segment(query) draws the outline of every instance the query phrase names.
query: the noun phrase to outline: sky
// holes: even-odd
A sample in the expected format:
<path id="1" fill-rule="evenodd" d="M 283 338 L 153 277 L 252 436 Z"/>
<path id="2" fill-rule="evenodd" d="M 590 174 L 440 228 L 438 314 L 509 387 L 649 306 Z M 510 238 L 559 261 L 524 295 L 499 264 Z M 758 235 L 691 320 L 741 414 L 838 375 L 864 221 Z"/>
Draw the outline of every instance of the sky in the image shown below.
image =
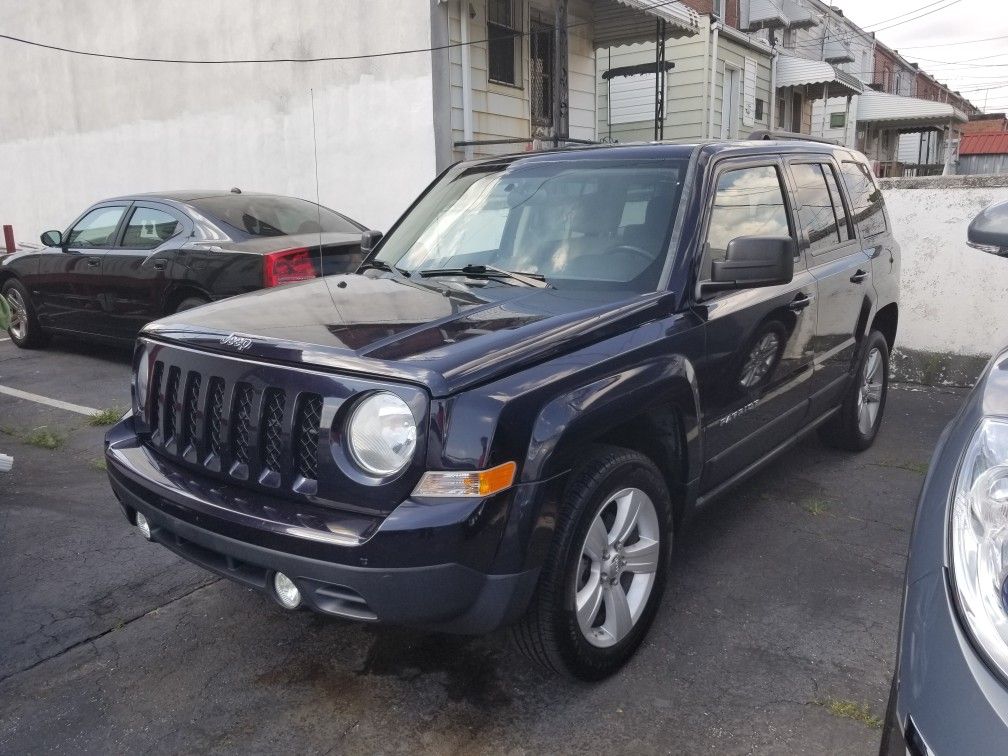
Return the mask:
<path id="1" fill-rule="evenodd" d="M 939 81 L 959 91 L 975 105 L 986 112 L 1008 112 L 1008 0 L 826 0 L 842 10 L 845 15 L 864 30 L 876 32 L 877 38 L 912 62 L 916 62 Z"/>

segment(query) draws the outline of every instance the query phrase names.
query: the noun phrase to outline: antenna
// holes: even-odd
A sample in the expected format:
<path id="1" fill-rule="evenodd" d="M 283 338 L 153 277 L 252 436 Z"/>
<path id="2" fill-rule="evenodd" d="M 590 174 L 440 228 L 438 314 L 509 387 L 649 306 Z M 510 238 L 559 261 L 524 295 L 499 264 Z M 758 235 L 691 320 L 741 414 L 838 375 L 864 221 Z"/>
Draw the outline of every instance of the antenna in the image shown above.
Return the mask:
<path id="1" fill-rule="evenodd" d="M 335 299 L 327 281 L 324 261 L 321 216 L 317 143 L 317 133 L 315 107 L 314 92 L 313 88 L 309 89 L 310 94 L 312 121 L 314 169 L 315 174 L 316 202 L 318 233 L 319 271 L 332 300 L 335 306 Z"/>

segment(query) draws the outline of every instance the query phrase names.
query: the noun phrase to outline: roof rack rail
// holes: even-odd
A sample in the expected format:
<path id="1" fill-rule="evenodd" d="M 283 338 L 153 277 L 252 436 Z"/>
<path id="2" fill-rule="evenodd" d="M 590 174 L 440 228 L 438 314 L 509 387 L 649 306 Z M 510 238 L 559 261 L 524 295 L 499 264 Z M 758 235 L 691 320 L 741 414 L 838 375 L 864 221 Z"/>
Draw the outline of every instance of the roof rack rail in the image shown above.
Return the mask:
<path id="1" fill-rule="evenodd" d="M 837 141 L 794 132 L 784 131 L 777 131 L 762 129 L 751 132 L 749 136 L 749 140 L 795 140 L 815 142 L 837 146 L 841 146 Z"/>

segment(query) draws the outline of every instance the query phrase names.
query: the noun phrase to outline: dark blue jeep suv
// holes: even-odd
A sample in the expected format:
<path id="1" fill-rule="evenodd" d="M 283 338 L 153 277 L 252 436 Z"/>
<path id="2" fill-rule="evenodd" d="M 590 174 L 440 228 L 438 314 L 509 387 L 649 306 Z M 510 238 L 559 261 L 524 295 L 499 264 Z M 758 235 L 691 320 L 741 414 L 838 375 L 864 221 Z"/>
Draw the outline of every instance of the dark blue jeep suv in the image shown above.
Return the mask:
<path id="1" fill-rule="evenodd" d="M 591 680 L 617 670 L 642 642 L 663 593 L 675 534 L 684 516 L 720 494 L 814 428 L 830 443 L 855 451 L 870 446 L 880 426 L 886 399 L 889 353 L 896 335 L 899 259 L 879 190 L 863 155 L 823 143 L 783 141 L 605 147 L 494 158 L 454 165 L 435 181 L 382 239 L 367 231 L 361 270 L 243 296 L 163 319 L 144 328 L 136 348 L 132 411 L 107 437 L 108 476 L 127 516 L 149 539 L 214 572 L 262 590 L 287 608 L 464 633 L 484 633 L 507 623 L 521 649 L 548 667 Z"/>

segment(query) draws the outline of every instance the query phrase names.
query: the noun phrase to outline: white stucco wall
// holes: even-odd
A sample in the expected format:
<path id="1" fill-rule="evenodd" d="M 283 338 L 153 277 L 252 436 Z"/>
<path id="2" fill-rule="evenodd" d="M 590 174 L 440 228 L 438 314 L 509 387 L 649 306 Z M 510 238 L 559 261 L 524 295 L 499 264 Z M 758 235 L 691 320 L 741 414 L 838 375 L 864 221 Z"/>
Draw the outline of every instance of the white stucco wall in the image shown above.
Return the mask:
<path id="1" fill-rule="evenodd" d="M 966 243 L 967 226 L 976 214 L 992 202 L 1008 200 L 1008 186 L 985 188 L 946 187 L 938 179 L 928 188 L 883 188 L 884 195 L 894 232 L 902 251 L 901 297 L 898 348 L 962 355 L 988 355 L 1008 343 L 1008 261 L 968 247 Z"/>
<path id="2" fill-rule="evenodd" d="M 13 224 L 18 241 L 36 242 L 42 229 L 62 228 L 90 203 L 108 196 L 147 191 L 236 187 L 312 198 L 316 196 L 310 91 L 314 88 L 321 202 L 372 226 L 385 229 L 435 174 L 431 65 L 430 53 L 354 61 L 298 64 L 188 65 L 127 62 L 71 55 L 0 41 L 0 168 L 4 177 L 0 201 L 0 222 Z M 256 58 L 328 56 L 431 46 L 430 3 L 389 0 L 153 0 L 35 0 L 30 3 L 0 3 L 0 27 L 8 34 L 73 48 L 136 56 L 183 58 Z"/>

